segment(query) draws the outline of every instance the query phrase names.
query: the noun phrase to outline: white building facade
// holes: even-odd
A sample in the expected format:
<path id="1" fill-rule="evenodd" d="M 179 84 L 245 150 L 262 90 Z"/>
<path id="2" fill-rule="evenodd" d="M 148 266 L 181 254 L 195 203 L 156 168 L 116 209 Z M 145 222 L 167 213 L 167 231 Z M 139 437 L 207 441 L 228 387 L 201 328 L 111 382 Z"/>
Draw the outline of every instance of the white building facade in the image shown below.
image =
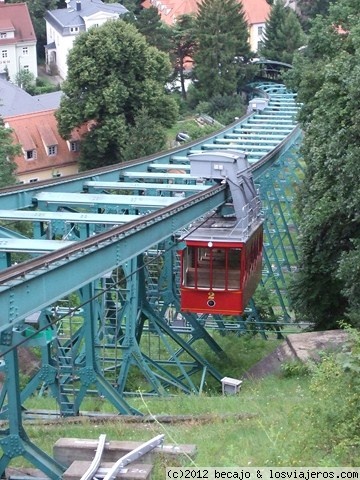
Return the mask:
<path id="1" fill-rule="evenodd" d="M 26 3 L 16 3 L 10 4 L 0 1 L 0 76 L 15 83 L 17 75 L 22 71 L 30 72 L 35 78 L 38 77 L 36 44 L 37 42 L 35 33 Z"/>
<path id="2" fill-rule="evenodd" d="M 67 3 L 67 8 L 48 11 L 45 16 L 47 40 L 46 51 L 46 66 L 48 73 L 59 75 L 62 79 L 66 79 L 68 70 L 67 63 L 68 54 L 72 47 L 77 36 L 92 27 L 97 27 L 103 24 L 107 21 L 117 19 L 122 15 L 128 12 L 127 9 L 118 3 L 104 3 L 100 0 L 69 0 Z"/>

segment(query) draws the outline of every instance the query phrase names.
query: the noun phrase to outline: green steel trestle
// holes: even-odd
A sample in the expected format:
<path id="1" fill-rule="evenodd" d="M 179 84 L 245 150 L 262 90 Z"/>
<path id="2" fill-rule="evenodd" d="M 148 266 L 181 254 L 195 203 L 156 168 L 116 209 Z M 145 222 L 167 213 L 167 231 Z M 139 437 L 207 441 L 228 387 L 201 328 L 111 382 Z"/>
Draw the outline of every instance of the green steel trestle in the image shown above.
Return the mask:
<path id="1" fill-rule="evenodd" d="M 265 246 L 262 282 L 260 286 L 274 301 L 275 329 L 280 339 L 282 325 L 293 320 L 286 292 L 290 276 L 297 266 L 296 240 L 297 226 L 292 209 L 294 192 L 303 175 L 298 155 L 301 133 L 296 126 L 296 103 L 293 95 L 282 87 L 269 82 L 260 86 L 264 96 L 253 97 L 258 104 L 243 120 L 214 136 L 136 165 L 117 166 L 101 172 L 85 173 L 81 177 L 61 183 L 0 195 L 0 217 L 9 222 L 25 222 L 33 227 L 32 239 L 3 226 L 2 237 L 18 241 L 17 251 L 11 251 L 4 240 L 0 255 L 5 272 L 20 254 L 31 261 L 44 257 L 46 251 L 56 253 L 65 245 L 70 248 L 107 231 L 112 232 L 114 226 L 135 222 L 132 230 L 117 234 L 105 241 L 27 274 L 23 281 L 11 281 L 0 290 L 0 307 L 8 305 L 8 318 L 0 324 L 0 347 L 4 359 L 1 368 L 6 378 L 0 397 L 0 417 L 9 427 L 2 432 L 0 443 L 3 453 L 0 463 L 1 474 L 15 456 L 23 456 L 52 479 L 61 478 L 64 468 L 38 449 L 28 438 L 22 423 L 26 401 L 34 394 L 49 395 L 55 399 L 59 416 L 74 416 L 80 413 L 84 400 L 90 395 L 107 400 L 119 414 L 142 414 L 130 405 L 133 394 L 172 395 L 178 392 L 199 394 L 209 379 L 218 383 L 225 374 L 214 367 L 198 352 L 200 344 L 225 360 L 226 354 L 210 333 L 214 328 L 222 334 L 256 332 L 266 337 L 269 329 L 252 300 L 244 317 L 233 318 L 190 314 L 180 312 L 179 289 L 180 269 L 178 251 L 180 234 L 198 218 L 226 204 L 229 192 L 219 185 L 209 197 L 206 193 L 211 186 L 209 180 L 190 177 L 186 158 L 188 154 L 213 148 L 248 149 L 250 163 L 254 165 L 253 174 L 261 195 L 265 218 Z M 36 346 L 41 355 L 39 369 L 21 391 L 19 382 L 18 349 L 20 345 L 30 348 Z M 145 228 L 135 226 L 138 220 L 173 207 L 171 214 L 149 221 Z M 186 199 L 193 199 L 196 192 L 204 196 L 185 207 Z M 141 385 L 132 383 L 135 374 L 142 378 Z M 132 189 L 128 196 L 121 193 L 125 187 Z"/>

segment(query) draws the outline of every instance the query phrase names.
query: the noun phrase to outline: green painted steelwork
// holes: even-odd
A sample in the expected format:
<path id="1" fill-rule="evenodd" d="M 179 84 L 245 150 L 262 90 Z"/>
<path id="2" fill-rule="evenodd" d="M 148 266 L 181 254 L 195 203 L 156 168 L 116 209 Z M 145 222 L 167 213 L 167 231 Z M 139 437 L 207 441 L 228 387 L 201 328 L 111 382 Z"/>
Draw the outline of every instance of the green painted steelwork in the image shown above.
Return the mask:
<path id="1" fill-rule="evenodd" d="M 196 194 L 192 203 L 185 207 L 185 201 L 179 201 L 162 217 L 149 216 L 149 221 L 141 226 L 135 219 L 126 226 L 113 229 L 111 238 L 85 248 L 82 241 L 101 230 L 95 230 L 91 220 L 102 207 L 106 218 L 114 208 L 128 208 L 132 197 L 138 209 L 145 199 L 129 195 L 126 200 L 117 195 L 96 195 L 85 193 L 99 181 L 108 186 L 135 177 L 149 182 L 159 180 L 159 173 L 149 172 L 148 168 L 159 170 L 161 181 L 195 186 L 198 179 L 187 174 L 168 173 L 169 169 L 187 169 L 181 162 L 186 162 L 189 152 L 211 150 L 211 138 L 215 150 L 235 134 L 233 125 L 212 137 L 137 163 L 129 163 L 29 187 L 16 187 L 11 191 L 0 193 L 1 209 L 40 208 L 45 210 L 68 209 L 69 214 L 88 216 L 84 222 L 74 222 L 69 230 L 54 211 L 47 228 L 36 228 L 33 233 L 38 239 L 61 235 L 68 239 L 80 241 L 78 251 L 64 250 L 54 263 L 50 254 L 40 258 L 46 262 L 40 267 L 31 269 L 32 261 L 27 263 L 28 272 L 9 279 L 0 286 L 0 308 L 8 314 L 0 320 L 0 347 L 5 357 L 5 365 L 11 372 L 1 393 L 1 417 L 11 425 L 11 433 L 4 432 L 1 443 L 4 453 L 0 466 L 1 474 L 13 457 L 22 455 L 52 478 L 60 478 L 63 470 L 39 451 L 38 459 L 31 453 L 36 450 L 25 434 L 20 413 L 25 400 L 36 392 L 49 392 L 57 399 L 61 416 L 77 415 L 87 394 L 95 394 L 105 398 L 122 414 L 138 414 L 126 397 L 134 392 L 129 389 L 129 379 L 135 368 L 143 374 L 148 394 L 167 395 L 175 389 L 189 393 L 201 393 L 208 375 L 220 382 L 222 375 L 197 352 L 198 341 L 204 342 L 219 356 L 225 358 L 226 354 L 213 339 L 206 327 L 212 322 L 225 333 L 230 329 L 240 334 L 250 330 L 266 336 L 266 329 L 253 301 L 245 315 L 230 322 L 220 317 L 184 315 L 180 312 L 178 289 L 178 233 L 198 218 L 224 205 L 228 200 L 228 193 L 224 186 L 213 187 L 210 194 Z M 291 199 L 296 182 L 300 181 L 296 163 L 296 144 L 301 137 L 293 117 L 294 96 L 285 92 L 283 86 L 270 83 L 262 87 L 271 97 L 264 112 L 249 112 L 237 128 L 236 151 L 248 149 L 248 154 L 255 159 L 253 174 L 261 193 L 267 218 L 263 287 L 278 298 L 281 319 L 289 320 L 290 315 L 286 297 L 286 276 L 296 265 L 295 223 L 292 216 Z M 41 353 L 41 366 L 27 386 L 19 393 L 19 375 L 15 355 L 20 344 L 39 346 Z M 280 128 L 277 113 L 283 108 L 291 114 L 283 117 L 293 128 Z M 266 139 L 268 144 L 261 142 L 260 154 L 249 150 L 249 140 Z M 7 393 L 17 390 L 16 404 L 6 405 Z M 28 318 L 34 312 L 40 312 L 37 325 L 28 326 Z M 241 143 L 241 134 L 253 128 L 256 133 Z M 85 208 L 96 213 L 74 211 L 80 206 Z M 283 141 L 273 152 L 275 141 Z M 169 197 L 163 197 L 162 204 L 168 203 Z M 154 352 L 155 341 L 158 347 L 158 356 Z M 280 337 L 279 327 L 275 325 L 275 330 Z M 268 117 L 266 108 L 273 111 Z M 116 200 L 125 202 L 121 207 Z"/>

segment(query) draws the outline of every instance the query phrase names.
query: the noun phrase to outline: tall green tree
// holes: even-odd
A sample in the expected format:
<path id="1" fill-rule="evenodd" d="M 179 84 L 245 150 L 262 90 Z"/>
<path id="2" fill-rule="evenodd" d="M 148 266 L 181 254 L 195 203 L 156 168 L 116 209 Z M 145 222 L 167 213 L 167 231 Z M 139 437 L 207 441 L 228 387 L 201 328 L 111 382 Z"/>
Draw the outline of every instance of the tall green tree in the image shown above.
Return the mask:
<path id="1" fill-rule="evenodd" d="M 141 4 L 141 0 L 123 0 L 121 3 L 128 11 L 131 15 L 136 15 L 140 13 L 142 9 Z M 128 14 L 126 14 L 122 16 L 123 20 Z"/>
<path id="2" fill-rule="evenodd" d="M 170 48 L 171 29 L 161 20 L 161 17 L 157 8 L 153 6 L 149 8 L 140 10 L 140 12 L 136 14 L 126 14 L 123 19 L 128 23 L 133 24 L 145 37 L 148 43 L 153 46 L 164 52 L 169 52 Z"/>
<path id="3" fill-rule="evenodd" d="M 117 163 L 128 159 L 128 145 L 135 128 L 140 129 L 139 136 L 143 127 L 136 122 L 146 114 L 151 119 L 158 134 L 165 138 L 165 127 L 171 126 L 177 118 L 177 104 L 166 92 L 164 88 L 171 70 L 170 63 L 167 55 L 155 48 L 148 45 L 145 38 L 132 26 L 119 19 L 111 22 L 107 22 L 97 29 L 91 29 L 78 37 L 68 57 L 68 76 L 62 87 L 64 94 L 57 115 L 59 131 L 64 138 L 68 138 L 74 128 L 79 127 L 87 123 L 92 126 L 83 138 L 80 163 L 83 169 Z M 154 143 L 147 146 L 149 152 L 153 153 L 158 150 L 159 142 L 156 138 Z M 131 148 L 132 155 L 136 157 L 136 152 Z"/>
<path id="4" fill-rule="evenodd" d="M 316 15 L 327 16 L 329 9 L 330 4 L 335 0 L 297 0 L 296 4 L 300 14 L 301 23 L 306 33 L 309 29 L 311 24 L 312 19 L 316 18 Z"/>
<path id="5" fill-rule="evenodd" d="M 306 165 L 305 178 L 297 199 L 297 208 L 300 220 L 301 235 L 300 252 L 301 257 L 300 270 L 292 287 L 292 300 L 299 319 L 312 321 L 320 329 L 332 328 L 347 315 L 354 322 L 359 301 L 357 288 L 352 288 L 352 281 L 359 281 L 360 214 L 360 170 L 359 166 L 360 150 L 360 71 L 358 67 L 360 60 L 360 4 L 347 0 L 340 0 L 330 7 L 328 17 L 317 16 L 310 31 L 308 46 L 295 60 L 288 85 L 297 90 L 299 101 L 305 103 L 299 118 L 305 134 L 301 152 Z M 350 276 L 350 264 L 353 270 Z"/>
<path id="6" fill-rule="evenodd" d="M 15 184 L 16 182 L 16 177 L 15 175 L 17 166 L 14 159 L 17 155 L 20 155 L 21 151 L 20 145 L 16 144 L 13 139 L 12 134 L 12 130 L 6 127 L 1 116 L 0 119 L 0 187 L 3 187 Z"/>
<path id="7" fill-rule="evenodd" d="M 174 68 L 174 74 L 175 78 L 179 78 L 181 89 L 182 98 L 186 99 L 186 94 L 185 81 L 186 77 L 185 64 L 186 59 L 192 60 L 197 42 L 195 23 L 195 15 L 183 15 L 178 17 L 177 21 L 171 31 L 171 53 L 170 58 Z"/>
<path id="8" fill-rule="evenodd" d="M 162 127 L 157 120 L 150 117 L 147 110 L 143 109 L 136 115 L 134 126 L 129 128 L 129 139 L 126 145 L 124 154 L 125 158 L 131 159 L 144 157 L 161 150 L 165 148 L 165 140 Z"/>
<path id="9" fill-rule="evenodd" d="M 286 7 L 283 0 L 277 0 L 277 2 L 272 6 L 269 17 L 266 22 L 264 40 L 262 45 L 259 51 L 260 55 L 268 59 L 291 64 L 293 59 L 294 52 L 305 44 L 306 38 L 296 14 L 290 7 Z"/>
<path id="10" fill-rule="evenodd" d="M 194 71 L 196 86 L 204 101 L 216 95 L 230 95 L 238 92 L 240 72 L 251 55 L 249 41 L 248 26 L 244 14 L 242 3 L 237 0 L 205 0 L 199 4 L 199 10 L 196 20 L 196 28 L 198 40 L 198 47 L 194 57 L 195 66 Z"/>

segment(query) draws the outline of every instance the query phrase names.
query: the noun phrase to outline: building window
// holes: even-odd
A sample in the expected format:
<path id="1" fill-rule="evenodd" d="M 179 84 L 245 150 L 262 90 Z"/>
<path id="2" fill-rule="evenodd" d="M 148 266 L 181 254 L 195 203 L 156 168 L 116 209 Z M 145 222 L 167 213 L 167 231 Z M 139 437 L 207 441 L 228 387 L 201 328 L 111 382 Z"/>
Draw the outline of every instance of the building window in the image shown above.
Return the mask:
<path id="1" fill-rule="evenodd" d="M 2 50 L 1 55 L 2 58 L 7 58 L 8 56 L 8 51 L 6 50 Z"/>
<path id="2" fill-rule="evenodd" d="M 24 71 L 29 72 L 29 65 L 24 65 L 22 68 Z"/>
<path id="3" fill-rule="evenodd" d="M 48 149 L 48 154 L 49 156 L 53 156 L 57 154 L 57 146 L 55 145 L 53 146 L 49 146 Z"/>
<path id="4" fill-rule="evenodd" d="M 73 33 L 77 33 L 79 31 L 79 27 L 70 27 L 70 32 Z"/>
<path id="5" fill-rule="evenodd" d="M 62 176 L 62 174 L 58 172 L 54 173 L 52 175 L 53 178 L 58 178 Z"/>
<path id="6" fill-rule="evenodd" d="M 37 158 L 37 154 L 36 150 L 27 150 L 25 153 L 25 158 L 28 160 L 32 160 Z"/>
<path id="7" fill-rule="evenodd" d="M 258 29 L 258 36 L 262 36 L 263 32 L 263 26 L 259 26 Z"/>
<path id="8" fill-rule="evenodd" d="M 28 47 L 24 47 L 23 46 L 22 51 L 23 56 L 27 56 L 29 55 L 29 51 Z"/>
<path id="9" fill-rule="evenodd" d="M 38 181 L 38 178 L 31 178 L 33 179 L 29 179 L 29 183 L 34 183 Z"/>
<path id="10" fill-rule="evenodd" d="M 0 35 L 0 39 L 3 39 L 7 37 L 7 33 L 5 32 L 1 32 Z"/>
<path id="11" fill-rule="evenodd" d="M 70 144 L 70 151 L 75 152 L 79 151 L 79 142 L 77 141 L 71 141 Z"/>

